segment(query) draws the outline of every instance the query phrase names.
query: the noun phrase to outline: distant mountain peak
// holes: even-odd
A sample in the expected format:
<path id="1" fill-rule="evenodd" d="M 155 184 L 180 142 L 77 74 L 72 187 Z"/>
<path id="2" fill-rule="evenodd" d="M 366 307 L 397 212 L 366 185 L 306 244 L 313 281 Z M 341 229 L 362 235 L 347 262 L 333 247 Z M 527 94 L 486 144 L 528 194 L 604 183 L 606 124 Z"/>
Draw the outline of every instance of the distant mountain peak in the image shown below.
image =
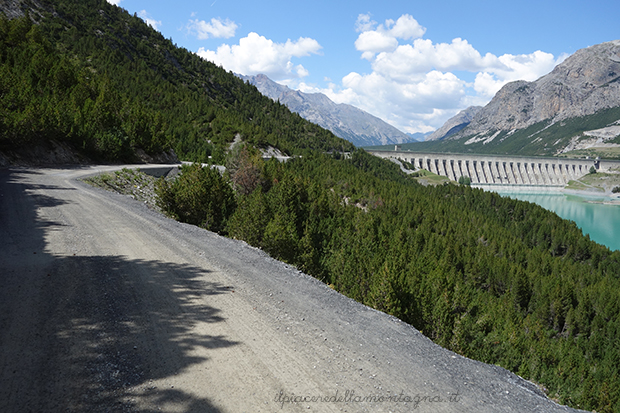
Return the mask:
<path id="1" fill-rule="evenodd" d="M 397 144 L 416 140 L 378 118 L 362 110 L 347 104 L 338 104 L 330 100 L 326 95 L 319 93 L 306 93 L 294 90 L 273 81 L 263 74 L 252 76 L 238 76 L 256 87 L 262 94 L 280 102 L 285 105 L 292 111 L 297 113 L 303 118 L 329 130 L 337 136 L 348 140 L 357 146 L 365 146 Z"/>
<path id="2" fill-rule="evenodd" d="M 570 118 L 590 115 L 602 110 L 620 106 L 620 40 L 615 40 L 579 50 L 557 66 L 548 74 L 533 82 L 517 81 L 506 84 L 495 96 L 472 120 L 468 127 L 454 137 L 477 134 L 490 130 L 509 130 L 522 129 L 542 121 L 548 120 L 555 122 Z"/>
<path id="3" fill-rule="evenodd" d="M 499 153 L 541 155 L 557 155 L 584 145 L 590 131 L 610 127 L 620 121 L 620 40 L 615 40 L 579 50 L 559 64 L 548 74 L 532 82 L 519 80 L 504 85 L 487 105 L 477 111 L 468 124 L 457 116 L 449 121 L 428 139 L 463 142 L 463 148 L 455 142 L 450 142 L 450 150 L 484 153 Z M 605 139 L 598 143 L 605 144 Z"/>
<path id="4" fill-rule="evenodd" d="M 457 133 L 466 127 L 471 122 L 474 117 L 482 108 L 481 106 L 471 106 L 459 112 L 453 117 L 448 120 L 442 127 L 438 129 L 426 138 L 427 141 L 440 140 L 447 138 Z"/>

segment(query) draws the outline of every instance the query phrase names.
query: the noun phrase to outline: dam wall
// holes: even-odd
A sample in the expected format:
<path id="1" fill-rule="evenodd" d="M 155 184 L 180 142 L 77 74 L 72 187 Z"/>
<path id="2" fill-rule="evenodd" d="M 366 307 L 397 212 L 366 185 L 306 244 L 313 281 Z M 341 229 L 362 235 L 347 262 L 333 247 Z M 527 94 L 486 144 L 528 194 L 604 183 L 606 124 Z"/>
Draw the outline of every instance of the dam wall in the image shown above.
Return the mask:
<path id="1" fill-rule="evenodd" d="M 593 166 L 597 172 L 604 172 L 616 168 L 620 168 L 620 161 L 614 161 L 595 159 L 579 159 L 548 157 L 526 157 L 464 154 L 449 154 L 423 153 L 398 150 L 394 151 L 368 151 L 373 155 L 385 158 L 390 158 L 408 162 L 414 166 L 416 170 L 424 169 L 441 176 L 445 176 L 454 181 L 458 181 L 460 177 L 469 177 L 472 185 L 526 186 L 531 187 L 563 187 L 571 180 L 575 180 L 589 173 Z"/>

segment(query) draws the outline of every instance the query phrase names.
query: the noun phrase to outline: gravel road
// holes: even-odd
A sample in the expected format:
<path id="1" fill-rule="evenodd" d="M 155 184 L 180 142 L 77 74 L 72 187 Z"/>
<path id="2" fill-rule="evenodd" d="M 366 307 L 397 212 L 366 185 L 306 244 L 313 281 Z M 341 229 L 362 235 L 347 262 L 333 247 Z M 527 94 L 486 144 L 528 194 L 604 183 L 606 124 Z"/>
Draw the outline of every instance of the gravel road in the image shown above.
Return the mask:
<path id="1" fill-rule="evenodd" d="M 317 281 L 245 244 L 162 216 L 129 197 L 90 187 L 76 179 L 118 166 L 56 168 L 14 168 L 0 171 L 0 412 L 301 412 L 549 412 L 572 411 L 545 398 L 536 386 L 498 367 L 473 361 L 436 346 L 411 326 L 350 300 Z"/>

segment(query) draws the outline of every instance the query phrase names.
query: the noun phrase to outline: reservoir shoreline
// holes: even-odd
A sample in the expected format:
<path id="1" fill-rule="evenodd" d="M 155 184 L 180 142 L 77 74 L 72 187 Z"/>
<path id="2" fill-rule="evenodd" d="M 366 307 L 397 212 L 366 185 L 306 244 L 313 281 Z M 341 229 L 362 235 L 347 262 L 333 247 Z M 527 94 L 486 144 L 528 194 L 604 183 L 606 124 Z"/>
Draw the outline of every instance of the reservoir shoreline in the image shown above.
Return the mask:
<path id="1" fill-rule="evenodd" d="M 620 237 L 616 237 L 620 230 L 620 196 L 611 192 L 565 189 L 548 190 L 544 191 L 540 189 L 519 187 L 514 186 L 509 188 L 505 187 L 501 190 L 493 189 L 499 195 L 534 203 L 546 209 L 555 213 L 562 218 L 575 222 L 585 235 L 589 235 L 590 239 L 613 250 L 620 250 Z M 487 187 L 482 189 L 489 190 Z"/>

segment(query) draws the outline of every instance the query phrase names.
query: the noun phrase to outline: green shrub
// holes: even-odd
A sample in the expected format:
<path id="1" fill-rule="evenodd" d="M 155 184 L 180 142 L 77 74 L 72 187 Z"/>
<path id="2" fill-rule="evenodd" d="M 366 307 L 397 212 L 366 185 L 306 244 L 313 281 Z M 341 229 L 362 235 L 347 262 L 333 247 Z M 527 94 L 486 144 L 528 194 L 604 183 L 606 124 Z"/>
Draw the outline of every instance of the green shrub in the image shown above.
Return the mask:
<path id="1" fill-rule="evenodd" d="M 109 130 L 99 132 L 95 135 L 96 141 L 96 147 L 97 155 L 108 161 L 120 160 L 123 161 L 131 161 L 133 158 L 133 150 L 131 149 L 129 139 L 121 129 L 114 128 Z"/>
<path id="2" fill-rule="evenodd" d="M 257 247 L 261 247 L 265 229 L 271 218 L 265 198 L 259 187 L 250 195 L 241 197 L 239 203 L 239 207 L 231 217 L 228 223 L 228 230 L 229 236 L 246 241 L 249 244 Z"/>
<path id="3" fill-rule="evenodd" d="M 156 190 L 159 200 L 158 206 L 168 215 L 180 221 L 199 226 L 215 232 L 222 232 L 230 215 L 234 212 L 236 205 L 232 189 L 229 184 L 220 174 L 217 170 L 207 167 L 203 167 L 199 164 L 182 167 L 182 172 L 176 180 L 170 182 L 162 178 L 157 183 Z"/>

